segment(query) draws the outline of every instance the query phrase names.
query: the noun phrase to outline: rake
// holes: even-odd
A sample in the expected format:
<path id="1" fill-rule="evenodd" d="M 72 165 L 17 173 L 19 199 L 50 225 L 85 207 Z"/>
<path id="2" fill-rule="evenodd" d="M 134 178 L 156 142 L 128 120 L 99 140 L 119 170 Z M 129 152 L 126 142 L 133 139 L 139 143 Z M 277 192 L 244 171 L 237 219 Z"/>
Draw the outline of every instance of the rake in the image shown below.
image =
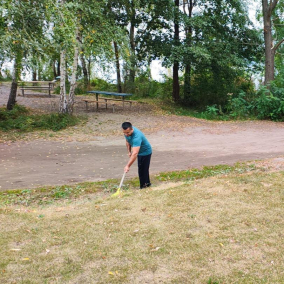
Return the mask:
<path id="1" fill-rule="evenodd" d="M 120 184 L 117 190 L 114 194 L 112 194 L 113 197 L 118 196 L 120 193 L 121 188 L 126 174 L 126 172 L 124 172 L 124 173 L 121 180 Z"/>

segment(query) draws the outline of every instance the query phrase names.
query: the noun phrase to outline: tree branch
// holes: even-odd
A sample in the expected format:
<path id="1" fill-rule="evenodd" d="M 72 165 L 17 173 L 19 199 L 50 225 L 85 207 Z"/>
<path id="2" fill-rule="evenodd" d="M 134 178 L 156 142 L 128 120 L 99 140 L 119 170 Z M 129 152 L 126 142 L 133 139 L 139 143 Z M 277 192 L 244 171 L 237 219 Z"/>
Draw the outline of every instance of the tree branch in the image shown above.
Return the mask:
<path id="1" fill-rule="evenodd" d="M 275 8 L 279 0 L 274 0 L 270 2 L 270 9 L 269 7 L 271 13 Z"/>
<path id="2" fill-rule="evenodd" d="M 284 38 L 280 40 L 276 45 L 272 47 L 272 50 L 275 52 L 278 48 L 284 41 Z"/>

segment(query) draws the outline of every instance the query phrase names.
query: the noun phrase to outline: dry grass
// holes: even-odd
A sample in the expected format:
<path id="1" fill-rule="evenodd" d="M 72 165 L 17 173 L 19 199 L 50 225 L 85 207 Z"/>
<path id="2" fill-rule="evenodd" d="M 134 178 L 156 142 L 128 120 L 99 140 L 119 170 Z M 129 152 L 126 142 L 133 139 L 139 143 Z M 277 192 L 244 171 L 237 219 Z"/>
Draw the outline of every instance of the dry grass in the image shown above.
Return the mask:
<path id="1" fill-rule="evenodd" d="M 12 206 L 2 209 L 0 217 L 0 251 L 1 255 L 0 266 L 0 283 L 224 283 L 284 283 L 283 231 L 284 221 L 284 205 L 283 172 L 263 173 L 232 174 L 207 178 L 182 184 L 156 187 L 146 191 L 128 191 L 120 198 L 103 197 L 99 199 L 85 198 L 75 201 L 67 201 L 42 207 L 24 207 Z"/>

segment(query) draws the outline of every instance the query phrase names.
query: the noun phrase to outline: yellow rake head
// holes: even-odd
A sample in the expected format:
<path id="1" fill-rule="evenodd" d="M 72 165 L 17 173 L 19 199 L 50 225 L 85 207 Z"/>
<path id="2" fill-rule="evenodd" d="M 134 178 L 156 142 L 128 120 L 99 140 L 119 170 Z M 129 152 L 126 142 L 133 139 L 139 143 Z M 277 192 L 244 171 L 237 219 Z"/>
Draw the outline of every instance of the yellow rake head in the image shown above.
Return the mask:
<path id="1" fill-rule="evenodd" d="M 125 176 L 126 173 L 124 171 L 124 173 L 121 180 L 120 184 L 117 190 L 113 195 L 112 193 L 112 197 L 115 197 L 119 195 L 120 193 L 121 188 L 124 180 Z"/>

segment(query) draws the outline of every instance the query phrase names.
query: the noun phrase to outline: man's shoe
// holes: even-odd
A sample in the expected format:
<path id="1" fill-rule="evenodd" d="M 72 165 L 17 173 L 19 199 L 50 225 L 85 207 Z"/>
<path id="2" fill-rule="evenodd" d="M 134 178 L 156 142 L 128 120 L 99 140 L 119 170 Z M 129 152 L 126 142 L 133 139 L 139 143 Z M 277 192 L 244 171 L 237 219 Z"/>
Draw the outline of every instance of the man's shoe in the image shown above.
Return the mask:
<path id="1" fill-rule="evenodd" d="M 150 187 L 151 185 L 151 183 L 147 183 L 143 186 L 139 188 L 142 189 L 147 187 Z"/>

